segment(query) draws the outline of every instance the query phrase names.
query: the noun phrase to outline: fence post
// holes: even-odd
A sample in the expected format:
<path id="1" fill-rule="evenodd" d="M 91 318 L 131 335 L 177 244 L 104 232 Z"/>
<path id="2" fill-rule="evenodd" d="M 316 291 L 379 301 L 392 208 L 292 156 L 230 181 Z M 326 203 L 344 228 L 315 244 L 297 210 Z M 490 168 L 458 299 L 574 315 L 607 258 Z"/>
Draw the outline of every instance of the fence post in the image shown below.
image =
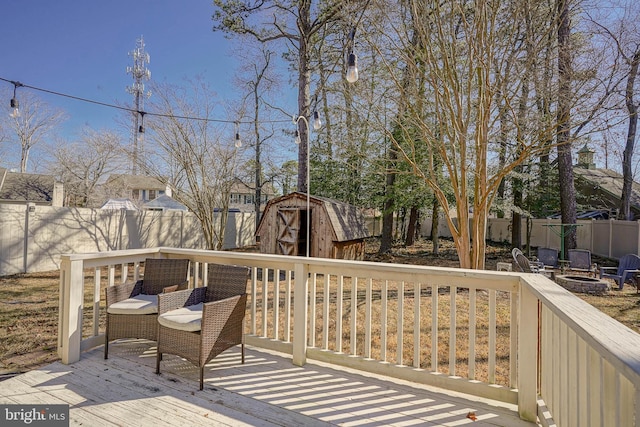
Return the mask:
<path id="1" fill-rule="evenodd" d="M 538 352 L 538 300 L 521 280 L 520 287 L 520 304 L 519 311 L 520 319 L 518 323 L 519 327 L 518 338 L 517 360 L 518 366 L 518 412 L 521 419 L 536 422 L 537 414 L 537 396 L 538 360 L 539 355 Z"/>
<path id="2" fill-rule="evenodd" d="M 294 313 L 293 317 L 294 321 L 293 330 L 293 365 L 302 366 L 306 363 L 307 336 L 308 298 L 309 264 L 305 263 L 296 263 L 294 270 L 295 277 L 294 288 Z"/>
<path id="3" fill-rule="evenodd" d="M 64 364 L 74 363 L 80 359 L 82 332 L 83 286 L 84 275 L 83 274 L 83 261 L 71 261 L 68 255 L 61 256 L 60 279 L 59 313 L 58 334 L 58 354 Z"/>

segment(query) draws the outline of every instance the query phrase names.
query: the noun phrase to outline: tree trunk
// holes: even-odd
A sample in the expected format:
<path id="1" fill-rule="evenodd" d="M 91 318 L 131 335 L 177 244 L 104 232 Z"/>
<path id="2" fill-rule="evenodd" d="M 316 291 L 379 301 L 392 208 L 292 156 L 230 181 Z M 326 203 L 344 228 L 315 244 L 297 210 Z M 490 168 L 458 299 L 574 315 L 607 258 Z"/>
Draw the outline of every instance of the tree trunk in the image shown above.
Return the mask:
<path id="1" fill-rule="evenodd" d="M 389 152 L 389 165 L 386 173 L 385 198 L 383 210 L 383 219 L 381 241 L 379 252 L 381 254 L 389 253 L 392 249 L 393 237 L 393 224 L 394 202 L 394 197 L 393 197 L 396 174 L 394 171 L 397 158 L 397 152 L 391 143 L 391 146 Z"/>
<path id="2" fill-rule="evenodd" d="M 419 211 L 417 206 L 411 206 L 410 211 L 409 220 L 407 228 L 407 233 L 405 241 L 405 246 L 409 247 L 415 244 L 417 229 L 417 225 L 419 217 Z"/>
<path id="3" fill-rule="evenodd" d="M 558 0 L 558 14 L 559 18 L 558 31 L 558 74 L 559 78 L 557 124 L 558 163 L 560 195 L 561 215 L 563 224 L 573 224 L 577 223 L 576 205 L 570 135 L 571 105 L 571 73 L 570 18 L 569 13 L 568 0 Z M 565 251 L 576 248 L 576 227 L 568 227 L 565 236 L 564 247 Z"/>
<path id="4" fill-rule="evenodd" d="M 633 182 L 632 169 L 632 158 L 635 145 L 638 117 L 638 107 L 634 102 L 634 87 L 640 61 L 640 51 L 636 51 L 631 62 L 631 68 L 628 76 L 626 88 L 626 104 L 629 115 L 629 121 L 625 149 L 623 155 L 623 162 L 622 166 L 623 172 L 623 184 L 621 200 L 621 207 L 619 215 L 619 219 L 626 220 L 632 220 L 631 207 L 631 194 Z"/>
<path id="5" fill-rule="evenodd" d="M 434 198 L 432 209 L 432 216 L 431 237 L 433 249 L 433 254 L 438 256 L 439 252 L 439 211 L 440 205 L 438 199 Z"/>

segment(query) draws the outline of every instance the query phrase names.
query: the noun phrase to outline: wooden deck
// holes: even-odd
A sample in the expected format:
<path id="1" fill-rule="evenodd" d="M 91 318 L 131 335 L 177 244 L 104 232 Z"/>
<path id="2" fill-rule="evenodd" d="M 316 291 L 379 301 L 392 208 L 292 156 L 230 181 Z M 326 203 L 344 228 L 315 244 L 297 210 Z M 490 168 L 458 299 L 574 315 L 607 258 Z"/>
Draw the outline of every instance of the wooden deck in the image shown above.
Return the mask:
<path id="1" fill-rule="evenodd" d="M 205 372 L 205 391 L 198 391 L 198 370 L 175 356 L 166 355 L 161 376 L 155 374 L 155 348 L 151 342 L 129 341 L 110 345 L 110 358 L 104 361 L 102 347 L 83 354 L 80 361 L 71 365 L 55 363 L 4 381 L 0 387 L 0 403 L 45 404 L 68 403 L 70 407 L 71 425 L 98 426 L 296 426 L 456 426 L 463 425 L 486 426 L 534 426 L 519 419 L 513 407 L 459 395 L 432 388 L 312 362 L 300 367 L 293 365 L 289 356 L 247 347 L 245 365 L 240 364 L 239 348 L 227 351 L 213 360 Z M 469 418 L 469 413 L 475 414 L 476 421 Z"/>

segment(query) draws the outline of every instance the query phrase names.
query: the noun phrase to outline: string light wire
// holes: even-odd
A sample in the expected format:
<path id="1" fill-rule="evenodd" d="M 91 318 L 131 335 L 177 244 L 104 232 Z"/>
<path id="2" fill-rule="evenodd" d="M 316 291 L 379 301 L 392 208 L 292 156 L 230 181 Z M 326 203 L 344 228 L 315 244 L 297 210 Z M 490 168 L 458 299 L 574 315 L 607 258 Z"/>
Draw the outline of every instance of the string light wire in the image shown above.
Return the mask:
<path id="1" fill-rule="evenodd" d="M 253 124 L 255 121 L 244 121 L 230 120 L 207 118 L 175 115 L 146 111 L 141 111 L 127 107 L 116 105 L 81 97 L 63 93 L 47 89 L 37 87 L 0 77 L 0 81 L 8 82 L 13 85 L 19 84 L 21 87 L 34 90 L 79 101 L 130 112 L 145 115 L 168 118 L 176 118 L 180 119 L 200 121 L 222 123 L 245 124 Z M 263 120 L 262 123 L 289 123 L 290 119 L 282 120 Z"/>

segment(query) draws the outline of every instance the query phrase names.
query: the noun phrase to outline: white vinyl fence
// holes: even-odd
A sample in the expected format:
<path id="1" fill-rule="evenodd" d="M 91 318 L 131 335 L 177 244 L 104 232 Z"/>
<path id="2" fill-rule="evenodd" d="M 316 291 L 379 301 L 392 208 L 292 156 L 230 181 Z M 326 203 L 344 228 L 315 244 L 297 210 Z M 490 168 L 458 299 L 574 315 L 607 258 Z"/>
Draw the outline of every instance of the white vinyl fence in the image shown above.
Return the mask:
<path id="1" fill-rule="evenodd" d="M 162 212 L 66 208 L 30 205 L 0 205 L 0 276 L 22 273 L 56 270 L 60 267 L 61 254 L 100 252 L 118 250 L 147 248 L 160 246 L 190 249 L 205 249 L 200 224 L 193 213 L 178 211 Z M 628 253 L 640 254 L 640 221 L 594 220 L 580 220 L 578 228 L 578 248 L 591 250 L 592 254 L 617 259 Z M 231 213 L 225 232 L 224 249 L 231 249 L 254 244 L 255 219 L 253 213 Z M 561 220 L 535 219 L 529 222 L 522 220 L 523 236 L 527 236 L 527 227 L 530 227 L 531 246 L 560 248 L 559 224 Z M 511 219 L 489 218 L 486 240 L 497 242 L 509 242 L 511 235 Z M 381 217 L 365 219 L 371 235 L 379 235 L 381 228 Z M 452 237 L 445 221 L 440 220 L 439 235 L 446 238 Z M 430 236 L 431 218 L 424 218 L 422 225 L 422 236 Z"/>
<path id="2" fill-rule="evenodd" d="M 0 205 L 0 276 L 20 273 L 56 270 L 60 267 L 60 256 L 66 253 L 87 253 L 164 246 L 193 249 L 202 249 L 206 248 L 199 222 L 193 213 L 178 211 L 161 212 L 157 211 L 138 211 L 51 207 L 30 205 Z M 230 213 L 225 233 L 224 250 L 254 244 L 255 215 L 249 213 Z"/>

